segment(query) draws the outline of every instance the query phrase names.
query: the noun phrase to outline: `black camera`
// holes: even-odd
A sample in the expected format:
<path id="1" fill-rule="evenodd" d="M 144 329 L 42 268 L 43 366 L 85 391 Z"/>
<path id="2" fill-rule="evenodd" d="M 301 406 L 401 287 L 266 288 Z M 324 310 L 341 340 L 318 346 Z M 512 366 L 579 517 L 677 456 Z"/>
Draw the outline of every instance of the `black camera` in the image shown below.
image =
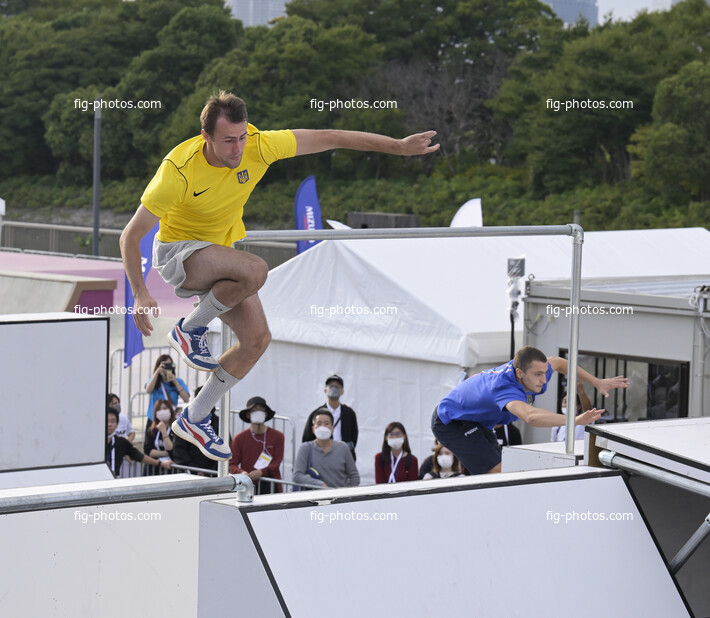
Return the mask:
<path id="1" fill-rule="evenodd" d="M 175 365 L 171 363 L 163 363 L 162 365 L 163 369 L 168 370 L 166 371 L 174 372 L 175 368 Z"/>

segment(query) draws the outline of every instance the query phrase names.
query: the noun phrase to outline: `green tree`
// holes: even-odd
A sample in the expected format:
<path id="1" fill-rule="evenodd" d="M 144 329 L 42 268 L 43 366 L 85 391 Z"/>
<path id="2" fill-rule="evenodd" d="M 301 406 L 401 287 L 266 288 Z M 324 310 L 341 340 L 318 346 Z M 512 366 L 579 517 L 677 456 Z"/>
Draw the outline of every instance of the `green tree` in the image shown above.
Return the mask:
<path id="1" fill-rule="evenodd" d="M 640 159 L 634 173 L 648 188 L 661 192 L 675 202 L 687 202 L 688 198 L 710 201 L 710 62 L 694 61 L 684 67 L 678 74 L 663 81 L 658 86 L 653 107 L 653 124 L 636 131 L 632 139 L 635 144 L 628 149 Z"/>
<path id="2" fill-rule="evenodd" d="M 607 24 L 586 36 L 574 37 L 563 43 L 559 59 L 550 67 L 549 62 L 525 67 L 520 63 L 512 73 L 511 83 L 503 87 L 500 96 L 492 102 L 492 107 L 512 124 L 513 143 L 503 151 L 503 161 L 510 154 L 513 161 L 523 153 L 531 172 L 531 190 L 541 196 L 570 189 L 576 185 L 591 186 L 600 182 L 628 182 L 631 177 L 631 161 L 627 147 L 634 130 L 650 122 L 653 100 L 658 84 L 692 59 L 708 55 L 704 47 L 698 45 L 710 27 L 710 8 L 702 1 L 691 0 L 666 13 L 640 15 L 630 23 Z M 631 101 L 634 109 L 590 107 L 600 101 Z M 586 106 L 557 111 L 553 106 L 559 101 L 563 107 L 566 101 Z M 517 106 L 523 97 L 526 105 Z M 521 94 L 514 94 L 519 84 Z"/>

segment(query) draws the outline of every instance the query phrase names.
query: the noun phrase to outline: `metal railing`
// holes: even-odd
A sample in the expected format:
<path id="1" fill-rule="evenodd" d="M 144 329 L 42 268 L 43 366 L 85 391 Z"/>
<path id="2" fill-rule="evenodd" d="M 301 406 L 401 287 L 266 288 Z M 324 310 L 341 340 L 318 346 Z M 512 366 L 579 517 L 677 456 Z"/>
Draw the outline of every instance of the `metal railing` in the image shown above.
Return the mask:
<path id="1" fill-rule="evenodd" d="M 635 474 L 710 498 L 710 486 L 706 483 L 671 472 L 619 455 L 612 451 L 602 450 L 599 454 L 599 460 L 606 467 L 622 470 L 630 474 Z M 710 534 L 710 515 L 709 513 L 700 526 L 669 563 L 669 571 L 674 574 L 683 566 L 700 545 Z"/>
<path id="2" fill-rule="evenodd" d="M 38 252 L 77 257 L 91 257 L 94 228 L 85 226 L 61 225 L 0 220 L 0 247 L 10 250 L 19 250 L 27 252 Z M 296 243 L 274 242 L 264 242 L 247 247 L 240 248 L 263 258 L 271 269 L 289 260 L 297 254 Z M 99 255 L 105 258 L 121 259 L 119 239 L 123 229 L 99 228 Z"/>
<path id="3" fill-rule="evenodd" d="M 571 270 L 569 362 L 569 367 L 577 367 L 578 357 L 579 323 L 579 311 L 575 310 L 580 301 L 582 247 L 584 236 L 583 228 L 576 224 L 552 226 L 503 226 L 448 228 L 415 228 L 367 229 L 250 231 L 245 238 L 235 243 L 235 247 L 266 241 L 343 240 L 374 239 L 435 238 L 538 236 L 571 236 L 573 248 Z M 574 398 L 569 397 L 566 413 L 566 431 L 565 450 L 567 454 L 574 454 L 574 435 L 576 411 Z M 570 371 L 568 377 L 568 392 L 577 392 L 577 371 Z M 220 434 L 226 426 L 227 408 L 223 403 L 220 407 Z M 222 331 L 222 350 L 228 349 L 231 337 L 226 328 Z"/>
<path id="4" fill-rule="evenodd" d="M 229 475 L 224 477 L 214 478 L 197 478 L 188 480 L 141 485 L 135 485 L 97 489 L 81 490 L 0 498 L 0 514 L 4 514 L 120 503 L 212 495 L 222 493 L 237 492 L 237 501 L 247 503 L 253 502 L 253 483 L 247 475 Z"/>

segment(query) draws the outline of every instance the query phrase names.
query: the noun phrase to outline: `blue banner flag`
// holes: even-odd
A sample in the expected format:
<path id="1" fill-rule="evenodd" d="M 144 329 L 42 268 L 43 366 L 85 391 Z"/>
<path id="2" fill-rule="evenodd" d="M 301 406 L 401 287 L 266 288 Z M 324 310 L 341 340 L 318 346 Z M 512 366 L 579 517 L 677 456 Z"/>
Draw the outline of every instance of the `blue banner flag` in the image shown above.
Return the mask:
<path id="1" fill-rule="evenodd" d="M 317 230 L 322 229 L 321 212 L 316 187 L 315 176 L 310 176 L 301 183 L 295 198 L 295 209 L 296 229 L 301 230 Z M 298 255 L 322 241 L 316 240 L 309 240 L 307 241 L 298 241 L 297 246 Z"/>
<path id="2" fill-rule="evenodd" d="M 131 365 L 133 357 L 144 350 L 142 336 L 135 323 L 132 315 L 127 312 L 124 317 L 124 368 Z M 159 228 L 159 223 L 156 223 L 155 227 L 141 240 L 140 244 L 141 262 L 143 278 L 145 280 L 152 266 L 152 248 L 154 238 Z M 125 281 L 125 306 L 127 310 L 133 307 L 134 299 L 130 285 L 127 276 L 124 275 Z"/>

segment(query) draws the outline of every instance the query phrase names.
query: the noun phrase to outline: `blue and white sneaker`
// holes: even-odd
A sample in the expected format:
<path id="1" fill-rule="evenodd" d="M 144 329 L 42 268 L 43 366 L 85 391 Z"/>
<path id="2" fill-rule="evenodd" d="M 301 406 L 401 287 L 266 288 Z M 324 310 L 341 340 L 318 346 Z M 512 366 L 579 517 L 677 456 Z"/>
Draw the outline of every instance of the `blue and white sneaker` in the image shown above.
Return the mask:
<path id="1" fill-rule="evenodd" d="M 232 454 L 228 445 L 224 442 L 222 438 L 215 433 L 210 423 L 210 415 L 195 424 L 187 419 L 187 408 L 186 406 L 180 415 L 172 424 L 172 429 L 175 434 L 198 447 L 203 454 L 209 458 L 217 461 L 230 459 Z"/>
<path id="2" fill-rule="evenodd" d="M 198 370 L 207 371 L 213 371 L 219 367 L 219 363 L 212 357 L 206 342 L 207 327 L 202 327 L 189 332 L 182 329 L 184 318 L 181 318 L 169 334 L 168 337 L 169 344 L 175 349 L 183 360 L 191 367 Z"/>

